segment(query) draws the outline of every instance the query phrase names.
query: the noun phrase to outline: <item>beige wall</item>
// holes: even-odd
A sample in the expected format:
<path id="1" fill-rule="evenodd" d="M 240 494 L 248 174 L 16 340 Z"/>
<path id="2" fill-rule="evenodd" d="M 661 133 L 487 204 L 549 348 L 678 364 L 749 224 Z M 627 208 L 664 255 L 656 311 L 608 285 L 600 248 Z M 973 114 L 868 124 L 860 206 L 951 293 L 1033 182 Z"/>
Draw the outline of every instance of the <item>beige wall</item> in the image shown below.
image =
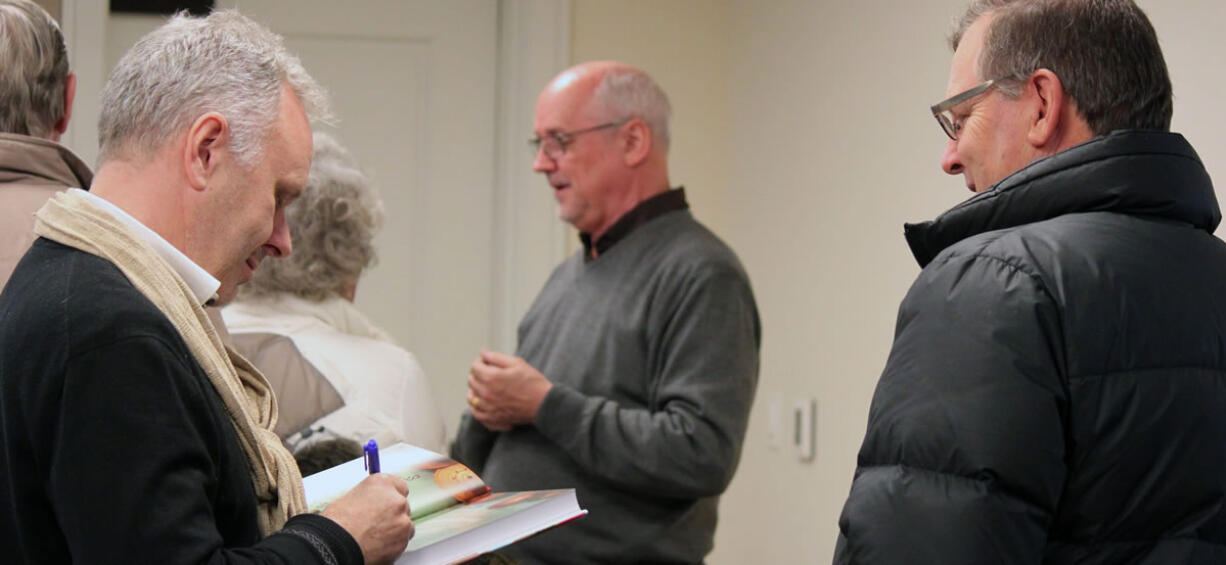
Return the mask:
<path id="1" fill-rule="evenodd" d="M 948 58 L 942 35 L 960 0 L 909 2 L 875 0 L 862 2 L 734 3 L 731 76 L 731 108 L 742 108 L 733 121 L 732 135 L 742 139 L 772 139 L 774 143 L 745 146 L 731 170 L 730 185 L 752 187 L 735 198 L 728 231 L 753 276 L 765 330 L 761 383 L 743 468 L 723 508 L 730 517 L 721 524 L 719 551 L 711 563 L 740 563 L 761 554 L 765 562 L 828 563 L 835 542 L 838 514 L 847 493 L 873 387 L 888 352 L 897 304 L 918 271 L 901 236 L 903 222 L 928 218 L 968 195 L 960 182 L 943 177 L 936 165 L 945 138 L 926 108 L 944 96 Z M 816 397 L 818 406 L 817 459 L 801 465 L 785 450 L 772 450 L 763 439 L 772 398 Z M 779 517 L 767 526 L 747 519 L 768 507 Z M 759 485 L 768 485 L 769 499 L 756 500 Z"/>
<path id="2" fill-rule="evenodd" d="M 1226 202 L 1226 113 L 1223 109 L 1222 96 L 1226 91 L 1226 69 L 1221 62 L 1226 49 L 1226 36 L 1222 35 L 1221 22 L 1226 21 L 1226 4 L 1217 0 L 1185 0 L 1178 2 L 1166 2 L 1159 0 L 1138 0 L 1157 30 L 1174 88 L 1174 112 L 1172 130 L 1182 133 L 1193 144 L 1214 180 L 1220 202 Z M 1226 236 L 1226 230 L 1218 229 L 1218 237 Z"/>
<path id="3" fill-rule="evenodd" d="M 888 351 L 898 302 L 918 271 L 901 236 L 903 222 L 927 219 L 968 196 L 959 180 L 942 175 L 936 164 L 945 140 L 926 108 L 944 96 L 949 54 L 942 38 L 963 0 L 864 0 L 858 3 L 835 0 L 574 0 L 572 15 L 572 60 L 615 58 L 639 65 L 658 77 L 674 104 L 672 182 L 686 186 L 696 214 L 737 249 L 753 280 L 764 327 L 761 381 L 740 471 L 724 499 L 712 565 L 829 562 L 837 529 L 837 517 L 849 486 L 873 388 Z M 1226 44 L 1217 27 L 1226 17 L 1226 6 L 1215 0 L 1187 0 L 1177 3 L 1141 0 L 1159 32 L 1175 84 L 1175 129 L 1187 135 L 1220 183 L 1226 186 L 1226 118 L 1219 101 L 1226 79 L 1219 60 Z M 771 405 L 784 411 L 796 397 L 818 399 L 817 457 L 801 464 L 785 446 L 771 447 Z M 112 16 L 108 25 L 107 69 L 139 35 L 157 25 L 161 18 Z"/>
<path id="4" fill-rule="evenodd" d="M 696 214 L 715 229 L 726 224 L 730 134 L 727 81 L 729 44 L 726 40 L 729 24 L 727 3 L 704 0 L 636 0 L 612 2 L 579 0 L 572 7 L 572 62 L 608 59 L 619 60 L 643 68 L 655 77 L 669 95 L 673 110 L 670 155 L 670 180 L 674 186 L 685 186 L 689 201 Z"/>
<path id="5" fill-rule="evenodd" d="M 872 393 L 890 346 L 897 305 L 918 271 L 902 237 L 902 223 L 928 219 L 969 196 L 960 180 L 943 175 L 937 164 L 946 139 L 926 109 L 944 95 L 950 56 L 943 38 L 964 0 L 756 1 L 574 0 L 573 59 L 620 58 L 651 71 L 671 95 L 675 109 L 674 180 L 692 187 L 698 216 L 729 241 L 750 270 L 764 326 L 761 379 L 741 467 L 723 502 L 712 565 L 829 562 L 837 533 L 837 518 L 848 491 Z M 1158 30 L 1176 86 L 1175 128 L 1194 142 L 1214 177 L 1226 184 L 1226 113 L 1220 110 L 1226 79 L 1219 60 L 1226 43 L 1216 28 L 1226 15 L 1226 7 L 1212 0 L 1175 3 L 1140 0 Z M 817 457 L 803 464 L 785 446 L 771 447 L 772 405 L 785 412 L 796 398 L 818 399 Z"/>
<path id="6" fill-rule="evenodd" d="M 156 15 L 143 15 L 123 13 L 112 13 L 107 17 L 106 42 L 103 61 L 107 74 L 115 66 L 122 57 L 141 37 L 157 28 L 167 21 L 167 17 Z"/>

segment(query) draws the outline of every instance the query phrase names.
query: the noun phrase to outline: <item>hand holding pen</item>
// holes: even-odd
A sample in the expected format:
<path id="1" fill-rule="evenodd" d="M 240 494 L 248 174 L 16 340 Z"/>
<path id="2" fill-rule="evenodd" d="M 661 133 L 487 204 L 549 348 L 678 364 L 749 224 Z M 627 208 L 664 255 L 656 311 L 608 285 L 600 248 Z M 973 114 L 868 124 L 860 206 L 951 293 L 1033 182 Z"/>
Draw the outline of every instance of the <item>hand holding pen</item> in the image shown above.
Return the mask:
<path id="1" fill-rule="evenodd" d="M 359 543 L 366 563 L 390 563 L 401 554 L 414 533 L 407 497 L 408 486 L 405 480 L 394 475 L 381 473 L 377 443 L 373 439 L 364 446 L 364 464 L 370 475 L 344 495 L 327 506 L 321 513 L 345 529 Z"/>

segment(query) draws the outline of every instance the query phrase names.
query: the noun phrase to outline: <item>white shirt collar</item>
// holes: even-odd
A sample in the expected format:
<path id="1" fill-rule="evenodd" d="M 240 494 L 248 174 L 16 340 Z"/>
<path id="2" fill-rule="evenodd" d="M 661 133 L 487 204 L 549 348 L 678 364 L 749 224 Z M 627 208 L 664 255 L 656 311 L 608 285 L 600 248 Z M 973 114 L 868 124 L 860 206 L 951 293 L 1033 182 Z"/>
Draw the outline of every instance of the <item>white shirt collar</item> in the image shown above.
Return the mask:
<path id="1" fill-rule="evenodd" d="M 92 193 L 75 188 L 70 190 L 82 192 L 85 196 L 119 220 L 132 231 L 134 235 L 151 246 L 160 257 L 167 262 L 176 273 L 182 278 L 202 306 L 217 298 L 217 292 L 221 283 L 214 277 L 155 232 L 112 203 Z"/>

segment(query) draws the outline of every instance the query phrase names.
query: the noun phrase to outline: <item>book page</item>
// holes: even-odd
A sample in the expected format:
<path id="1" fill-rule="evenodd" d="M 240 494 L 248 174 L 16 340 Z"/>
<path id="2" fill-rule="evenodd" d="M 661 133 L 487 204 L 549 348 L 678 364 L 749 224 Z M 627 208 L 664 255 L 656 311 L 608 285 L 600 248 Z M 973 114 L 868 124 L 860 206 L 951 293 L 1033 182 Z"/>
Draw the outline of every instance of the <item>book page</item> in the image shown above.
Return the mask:
<path id="1" fill-rule="evenodd" d="M 470 558 L 492 551 L 543 530 L 587 514 L 578 505 L 574 489 L 492 493 L 434 514 L 415 523 L 415 533 L 401 557 L 395 562 L 399 565 L 436 565 Z"/>
<path id="2" fill-rule="evenodd" d="M 416 521 L 441 510 L 486 494 L 490 490 L 479 477 L 465 466 L 442 455 L 410 445 L 401 443 L 380 450 L 380 464 L 381 472 L 401 477 L 408 482 L 411 517 Z M 368 476 L 363 459 L 359 458 L 307 477 L 303 480 L 309 512 L 318 512 Z"/>

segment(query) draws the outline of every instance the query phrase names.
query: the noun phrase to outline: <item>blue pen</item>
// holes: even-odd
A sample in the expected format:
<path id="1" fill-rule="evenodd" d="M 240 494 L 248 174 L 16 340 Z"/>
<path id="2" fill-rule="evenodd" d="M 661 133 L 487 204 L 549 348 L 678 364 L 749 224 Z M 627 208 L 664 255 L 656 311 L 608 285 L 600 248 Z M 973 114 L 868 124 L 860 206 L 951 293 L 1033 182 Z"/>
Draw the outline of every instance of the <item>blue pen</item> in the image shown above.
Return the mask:
<path id="1" fill-rule="evenodd" d="M 370 439 L 364 447 L 364 459 L 365 467 L 369 470 L 369 474 L 375 474 L 380 472 L 380 466 L 378 448 L 377 442 L 373 439 Z"/>

